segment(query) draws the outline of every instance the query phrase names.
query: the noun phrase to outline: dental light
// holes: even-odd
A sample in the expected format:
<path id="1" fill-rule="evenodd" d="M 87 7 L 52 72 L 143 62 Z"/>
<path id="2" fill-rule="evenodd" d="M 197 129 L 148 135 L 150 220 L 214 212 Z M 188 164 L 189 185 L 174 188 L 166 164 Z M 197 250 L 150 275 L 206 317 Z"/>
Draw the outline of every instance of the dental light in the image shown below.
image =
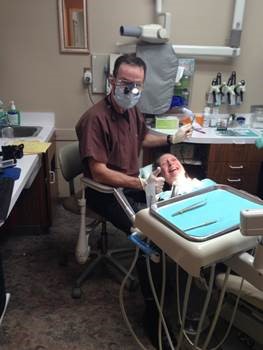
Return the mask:
<path id="1" fill-rule="evenodd" d="M 168 41 L 170 36 L 171 18 L 171 14 L 167 12 L 165 13 L 162 12 L 162 0 L 156 0 L 156 4 L 155 11 L 158 18 L 163 17 L 164 19 L 164 27 L 159 24 L 153 24 L 134 26 L 128 26 L 122 25 L 120 28 L 120 36 L 127 36 L 139 38 L 141 40 L 152 43 L 163 43 Z"/>
<path id="2" fill-rule="evenodd" d="M 130 93 L 131 93 L 136 96 L 138 95 L 140 91 L 139 90 L 136 86 L 136 84 L 132 83 L 128 84 L 127 83 L 127 86 L 125 86 L 124 90 L 124 94 L 127 95 Z"/>
<path id="3" fill-rule="evenodd" d="M 147 42 L 154 43 L 163 43 L 169 40 L 169 36 L 167 30 L 160 25 L 156 24 L 148 24 L 150 25 L 130 26 L 125 26 L 123 24 L 120 28 L 120 35 L 122 36 L 126 36 L 135 37 Z"/>

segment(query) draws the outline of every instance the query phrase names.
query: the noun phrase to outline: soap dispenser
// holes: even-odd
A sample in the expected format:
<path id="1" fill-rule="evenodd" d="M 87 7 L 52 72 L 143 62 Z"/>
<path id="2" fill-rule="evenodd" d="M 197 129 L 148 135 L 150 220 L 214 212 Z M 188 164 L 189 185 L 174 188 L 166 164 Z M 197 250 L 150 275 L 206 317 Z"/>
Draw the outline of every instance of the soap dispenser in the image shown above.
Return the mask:
<path id="1" fill-rule="evenodd" d="M 20 113 L 16 108 L 14 101 L 10 101 L 10 107 L 8 111 L 8 120 L 10 125 L 20 125 Z"/>

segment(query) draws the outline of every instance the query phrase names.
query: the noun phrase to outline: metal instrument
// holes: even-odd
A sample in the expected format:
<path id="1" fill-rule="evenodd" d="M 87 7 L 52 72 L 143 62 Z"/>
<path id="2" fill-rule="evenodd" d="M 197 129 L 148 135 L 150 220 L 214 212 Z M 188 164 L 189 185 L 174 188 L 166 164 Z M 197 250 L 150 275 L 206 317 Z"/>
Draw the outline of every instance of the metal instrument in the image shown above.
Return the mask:
<path id="1" fill-rule="evenodd" d="M 206 200 L 202 200 L 202 201 L 197 202 L 180 210 L 179 210 L 171 215 L 173 216 L 173 217 L 184 213 L 189 211 L 203 206 L 207 204 L 207 201 Z"/>

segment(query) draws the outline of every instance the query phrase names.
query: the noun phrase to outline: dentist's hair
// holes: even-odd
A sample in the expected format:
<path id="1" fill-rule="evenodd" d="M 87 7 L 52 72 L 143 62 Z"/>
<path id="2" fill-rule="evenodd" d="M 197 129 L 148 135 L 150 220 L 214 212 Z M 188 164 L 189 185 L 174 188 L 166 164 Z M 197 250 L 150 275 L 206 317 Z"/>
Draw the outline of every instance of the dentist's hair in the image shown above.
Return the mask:
<path id="1" fill-rule="evenodd" d="M 119 67 L 122 65 L 120 64 L 124 64 L 141 67 L 142 68 L 144 72 L 144 77 L 146 74 L 146 70 L 147 70 L 145 62 L 134 54 L 124 54 L 116 59 L 114 66 L 113 73 L 113 77 L 117 78 L 116 77 L 118 73 Z"/>

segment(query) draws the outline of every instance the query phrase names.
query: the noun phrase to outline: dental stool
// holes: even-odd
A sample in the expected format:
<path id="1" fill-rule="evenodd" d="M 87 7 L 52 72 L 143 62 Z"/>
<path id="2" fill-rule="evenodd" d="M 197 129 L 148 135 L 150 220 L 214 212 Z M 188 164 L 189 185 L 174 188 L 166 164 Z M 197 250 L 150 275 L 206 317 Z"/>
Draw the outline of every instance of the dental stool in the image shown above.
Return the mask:
<path id="1" fill-rule="evenodd" d="M 72 213 L 80 215 L 80 227 L 78 240 L 75 252 L 77 261 L 81 264 L 86 264 L 85 268 L 75 282 L 72 291 L 72 298 L 81 298 L 81 285 L 95 270 L 97 266 L 102 264 L 105 266 L 109 265 L 119 272 L 123 277 L 127 274 L 128 270 L 122 265 L 119 258 L 126 258 L 136 251 L 134 247 L 130 248 L 110 249 L 108 243 L 107 220 L 86 206 L 85 191 L 85 187 L 90 187 L 100 192 L 117 194 L 120 190 L 99 184 L 85 177 L 81 178 L 81 182 L 82 190 L 76 194 L 75 190 L 74 181 L 78 175 L 82 175 L 82 165 L 79 153 L 79 146 L 78 141 L 65 146 L 60 149 L 58 157 L 62 174 L 69 185 L 70 196 L 63 201 L 63 207 Z M 101 226 L 100 238 L 97 251 L 91 251 L 89 244 L 89 237 L 100 224 Z M 128 289 L 134 289 L 137 285 L 137 280 L 131 274 L 128 283 Z M 123 206 L 128 206 L 124 199 Z"/>

